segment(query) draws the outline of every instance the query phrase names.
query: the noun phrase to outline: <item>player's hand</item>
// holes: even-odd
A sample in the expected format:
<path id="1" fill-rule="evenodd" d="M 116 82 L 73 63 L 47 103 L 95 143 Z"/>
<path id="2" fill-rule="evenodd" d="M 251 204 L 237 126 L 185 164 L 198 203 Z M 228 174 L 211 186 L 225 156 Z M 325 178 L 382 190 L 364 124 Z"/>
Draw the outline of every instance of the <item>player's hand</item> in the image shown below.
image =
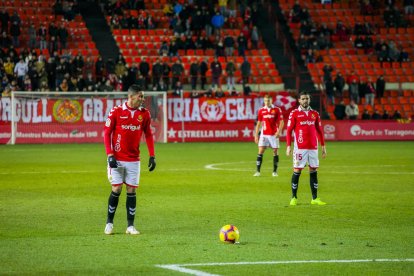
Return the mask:
<path id="1" fill-rule="evenodd" d="M 149 163 L 148 165 L 149 171 L 153 171 L 155 169 L 156 165 L 155 157 L 153 156 L 152 155 L 149 159 Z"/>
<path id="2" fill-rule="evenodd" d="M 118 166 L 116 158 L 112 155 L 110 156 L 108 156 L 108 163 L 110 168 L 117 168 Z"/>
<path id="3" fill-rule="evenodd" d="M 327 155 L 326 146 L 322 146 L 322 158 L 326 158 Z"/>
<path id="4" fill-rule="evenodd" d="M 255 142 L 257 145 L 259 141 L 259 137 L 257 136 L 255 136 Z"/>
<path id="5" fill-rule="evenodd" d="M 289 146 L 287 146 L 286 153 L 287 156 L 289 156 L 291 152 L 291 147 Z"/>

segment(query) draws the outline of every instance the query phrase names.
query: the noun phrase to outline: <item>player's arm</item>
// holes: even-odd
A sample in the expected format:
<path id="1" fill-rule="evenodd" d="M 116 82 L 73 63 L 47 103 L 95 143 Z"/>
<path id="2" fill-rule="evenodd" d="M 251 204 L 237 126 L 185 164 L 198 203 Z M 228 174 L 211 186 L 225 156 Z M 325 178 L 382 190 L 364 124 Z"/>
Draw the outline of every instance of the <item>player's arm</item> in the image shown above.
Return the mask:
<path id="1" fill-rule="evenodd" d="M 327 154 L 323 131 L 320 117 L 318 115 L 316 124 L 315 125 L 319 141 L 320 141 L 322 152 L 322 158 L 326 158 Z"/>
<path id="2" fill-rule="evenodd" d="M 277 133 L 276 131 L 275 137 L 278 138 L 281 136 L 283 130 L 284 124 L 283 116 L 281 111 L 279 108 L 279 114 L 280 114 L 278 119 L 279 123 Z"/>
<path id="3" fill-rule="evenodd" d="M 155 157 L 155 151 L 153 134 L 151 128 L 151 118 L 149 113 L 148 111 L 148 116 L 146 122 L 144 126 L 144 132 L 147 146 L 149 154 L 149 163 L 148 165 L 149 171 L 153 171 L 154 170 L 156 166 Z"/>
<path id="4" fill-rule="evenodd" d="M 291 148 L 292 132 L 295 126 L 295 117 L 293 116 L 293 112 L 295 111 L 292 111 L 289 116 L 288 123 L 287 121 L 286 139 L 286 146 L 287 146 L 286 150 L 286 154 L 288 157 L 291 153 Z"/>
<path id="5" fill-rule="evenodd" d="M 108 159 L 107 158 L 108 163 L 111 168 L 117 168 L 117 162 L 115 157 L 114 156 L 112 144 L 112 134 L 116 124 L 116 114 L 115 116 L 116 110 L 112 109 L 109 114 L 104 127 L 104 143 L 105 149 Z"/>
<path id="6" fill-rule="evenodd" d="M 257 121 L 256 127 L 255 130 L 254 139 L 256 144 L 258 143 L 259 139 L 259 133 L 261 129 L 262 122 L 261 121 Z"/>

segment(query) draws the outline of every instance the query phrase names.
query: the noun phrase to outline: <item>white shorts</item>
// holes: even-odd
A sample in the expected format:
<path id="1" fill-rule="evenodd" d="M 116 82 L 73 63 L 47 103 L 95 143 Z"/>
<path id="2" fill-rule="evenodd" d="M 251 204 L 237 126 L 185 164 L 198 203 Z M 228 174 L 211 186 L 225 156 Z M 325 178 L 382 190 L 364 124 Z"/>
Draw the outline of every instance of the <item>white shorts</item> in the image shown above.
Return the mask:
<path id="1" fill-rule="evenodd" d="M 297 149 L 295 149 L 293 153 L 293 167 L 296 169 L 303 169 L 306 165 L 308 163 L 310 168 L 319 168 L 318 150 Z"/>
<path id="2" fill-rule="evenodd" d="M 277 138 L 273 135 L 260 135 L 260 136 L 258 144 L 259 147 L 270 147 L 274 149 L 275 148 L 279 148 L 279 138 Z"/>
<path id="3" fill-rule="evenodd" d="M 133 162 L 117 161 L 118 165 L 118 168 L 113 168 L 107 167 L 108 179 L 111 185 L 116 186 L 121 185 L 125 183 L 126 185 L 134 187 L 138 187 L 140 178 L 140 161 Z"/>

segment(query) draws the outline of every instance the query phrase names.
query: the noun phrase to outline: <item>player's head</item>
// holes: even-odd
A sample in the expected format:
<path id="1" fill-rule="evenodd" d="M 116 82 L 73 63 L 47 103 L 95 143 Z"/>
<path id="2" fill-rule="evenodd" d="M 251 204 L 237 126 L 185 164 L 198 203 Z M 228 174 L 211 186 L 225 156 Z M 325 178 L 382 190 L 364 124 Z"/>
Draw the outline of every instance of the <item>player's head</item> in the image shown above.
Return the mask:
<path id="1" fill-rule="evenodd" d="M 144 93 L 139 85 L 134 85 L 131 85 L 128 90 L 128 106 L 132 108 L 137 108 L 141 106 L 143 104 L 144 100 Z"/>
<path id="2" fill-rule="evenodd" d="M 264 104 L 266 107 L 270 107 L 272 104 L 272 99 L 270 95 L 266 94 L 264 97 Z"/>
<path id="3" fill-rule="evenodd" d="M 309 92 L 305 91 L 303 91 L 299 93 L 299 98 L 298 98 L 300 106 L 304 109 L 308 109 L 309 107 L 311 97 Z"/>

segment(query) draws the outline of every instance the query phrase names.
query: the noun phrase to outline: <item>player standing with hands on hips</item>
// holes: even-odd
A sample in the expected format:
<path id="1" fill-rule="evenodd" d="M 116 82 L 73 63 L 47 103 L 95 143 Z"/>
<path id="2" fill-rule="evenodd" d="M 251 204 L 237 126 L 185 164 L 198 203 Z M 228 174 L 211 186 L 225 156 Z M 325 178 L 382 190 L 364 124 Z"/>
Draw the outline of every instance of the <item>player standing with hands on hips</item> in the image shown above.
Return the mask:
<path id="1" fill-rule="evenodd" d="M 144 99 L 144 93 L 139 85 L 132 85 L 128 91 L 128 100 L 121 105 L 114 107 L 110 112 L 106 121 L 104 129 L 104 142 L 106 153 L 108 157 L 108 177 L 109 181 L 112 186 L 112 190 L 108 200 L 108 205 L 107 222 L 104 233 L 109 235 L 113 233 L 113 221 L 122 189 L 123 184 L 126 184 L 127 196 L 126 200 L 127 218 L 128 226 L 126 230 L 126 234 L 136 235 L 141 233 L 135 228 L 134 223 L 136 207 L 136 188 L 138 188 L 140 177 L 140 152 L 139 148 L 142 135 L 144 134 L 150 157 L 148 167 L 150 172 L 156 168 L 155 158 L 153 134 L 151 130 L 151 119 L 149 111 L 142 106 Z"/>
<path id="2" fill-rule="evenodd" d="M 320 142 L 322 150 L 322 157 L 325 158 L 327 154 L 324 139 L 320 117 L 318 112 L 310 108 L 310 92 L 301 92 L 299 95 L 299 107 L 291 112 L 287 124 L 286 144 L 287 148 L 286 153 L 288 157 L 291 152 L 292 131 L 294 136 L 293 165 L 294 170 L 291 183 L 292 187 L 292 197 L 290 203 L 292 206 L 297 205 L 297 192 L 301 171 L 306 165 L 308 162 L 310 177 L 310 186 L 312 194 L 311 204 L 316 205 L 325 205 L 326 203 L 320 200 L 317 195 L 318 184 L 317 173 L 317 168 L 319 167 L 318 150 L 318 141 Z"/>
<path id="3" fill-rule="evenodd" d="M 279 142 L 279 138 L 283 128 L 284 124 L 282 112 L 280 108 L 272 105 L 272 98 L 268 95 L 264 95 L 264 106 L 258 110 L 258 119 L 255 131 L 255 143 L 258 144 L 258 154 L 256 162 L 256 172 L 253 176 L 260 176 L 260 171 L 265 150 L 267 147 L 271 147 L 273 150 L 273 171 L 272 176 L 278 176 L 277 171 L 279 158 L 278 154 Z M 260 137 L 258 136 L 260 131 Z"/>

